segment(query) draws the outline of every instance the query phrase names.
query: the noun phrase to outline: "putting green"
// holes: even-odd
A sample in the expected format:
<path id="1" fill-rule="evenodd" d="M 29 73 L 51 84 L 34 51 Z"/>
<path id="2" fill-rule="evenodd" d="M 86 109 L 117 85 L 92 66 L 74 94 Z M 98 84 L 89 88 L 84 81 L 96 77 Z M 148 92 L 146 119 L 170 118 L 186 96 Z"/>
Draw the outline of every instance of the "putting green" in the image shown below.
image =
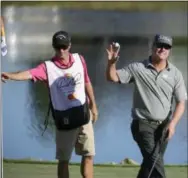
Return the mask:
<path id="1" fill-rule="evenodd" d="M 52 178 L 56 178 L 56 165 L 44 164 L 37 164 L 17 163 L 4 163 L 3 166 L 3 172 L 4 178 Z M 124 178 L 126 177 L 131 178 L 135 178 L 139 167 L 117 167 L 113 166 L 107 167 L 99 166 L 95 166 L 94 171 L 94 177 L 97 178 Z M 167 178 L 187 178 L 187 166 L 183 166 L 177 167 L 179 166 L 175 166 L 171 167 L 166 167 Z M 71 165 L 70 168 L 70 178 L 81 178 L 79 171 L 79 166 Z"/>

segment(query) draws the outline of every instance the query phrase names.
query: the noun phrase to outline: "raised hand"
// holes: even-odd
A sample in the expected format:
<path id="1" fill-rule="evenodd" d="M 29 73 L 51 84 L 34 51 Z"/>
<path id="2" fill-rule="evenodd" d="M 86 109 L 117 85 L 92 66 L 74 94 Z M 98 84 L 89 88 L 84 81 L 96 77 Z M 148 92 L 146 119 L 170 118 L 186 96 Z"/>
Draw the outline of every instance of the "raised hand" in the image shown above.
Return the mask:
<path id="1" fill-rule="evenodd" d="M 108 55 L 108 59 L 110 63 L 114 63 L 117 62 L 117 61 L 119 57 L 118 55 L 120 50 L 120 46 L 119 43 L 112 42 L 114 43 L 110 44 L 109 48 L 107 49 L 106 50 Z"/>

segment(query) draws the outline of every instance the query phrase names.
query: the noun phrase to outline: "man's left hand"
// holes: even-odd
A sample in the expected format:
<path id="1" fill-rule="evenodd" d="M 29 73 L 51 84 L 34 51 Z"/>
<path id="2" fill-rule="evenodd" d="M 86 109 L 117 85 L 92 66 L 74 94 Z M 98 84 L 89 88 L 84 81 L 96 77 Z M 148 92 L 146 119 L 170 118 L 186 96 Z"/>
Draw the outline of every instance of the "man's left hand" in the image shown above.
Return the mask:
<path id="1" fill-rule="evenodd" d="M 96 106 L 91 106 L 90 108 L 92 116 L 92 122 L 95 123 L 98 119 L 98 111 Z"/>
<path id="2" fill-rule="evenodd" d="M 175 128 L 176 126 L 174 122 L 172 121 L 171 121 L 168 126 L 167 131 L 168 131 L 168 135 L 167 139 L 170 140 L 174 134 L 175 132 Z"/>

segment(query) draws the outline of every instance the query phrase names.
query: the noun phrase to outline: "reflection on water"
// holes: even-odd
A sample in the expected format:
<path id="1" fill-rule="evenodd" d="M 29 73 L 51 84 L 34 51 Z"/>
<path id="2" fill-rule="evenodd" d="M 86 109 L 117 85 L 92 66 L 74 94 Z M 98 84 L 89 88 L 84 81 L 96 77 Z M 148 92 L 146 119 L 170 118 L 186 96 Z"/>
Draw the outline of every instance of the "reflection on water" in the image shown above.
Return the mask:
<path id="1" fill-rule="evenodd" d="M 96 152 L 95 162 L 119 162 L 126 157 L 129 157 L 139 162 L 141 161 L 141 155 L 133 139 L 130 131 L 132 96 L 133 85 L 129 85 L 121 86 L 110 83 L 105 80 L 105 74 L 106 58 L 105 48 L 108 44 L 108 40 L 102 40 L 102 42 L 90 43 L 86 45 L 82 42 L 74 44 L 72 50 L 80 53 L 84 55 L 87 63 L 89 74 L 93 83 L 100 116 L 98 121 L 95 126 Z M 54 130 L 49 127 L 42 138 L 41 134 L 43 129 L 43 122 L 44 122 L 48 107 L 48 94 L 47 87 L 41 83 L 34 84 L 31 82 L 15 82 L 11 81 L 3 86 L 3 107 L 4 145 L 4 157 L 13 158 L 19 158 L 28 157 L 45 159 L 50 160 L 54 160 L 55 150 L 55 145 L 53 131 Z M 13 62 L 10 56 L 8 54 L 2 61 L 2 71 L 14 71 L 23 70 L 34 67 L 42 61 L 40 60 L 45 60 L 47 55 L 52 55 L 52 53 L 45 50 L 40 50 L 40 46 L 37 46 L 38 50 L 35 51 L 34 58 L 30 55 L 28 56 L 29 53 L 34 44 L 29 45 L 25 45 L 23 53 L 21 48 L 17 47 L 17 56 Z M 173 138 L 170 143 L 165 156 L 165 163 L 187 163 L 187 110 L 182 119 L 177 127 L 176 135 Z M 132 44 L 122 44 L 121 51 L 121 57 L 117 67 L 125 65 L 136 60 L 147 57 L 148 53 L 148 47 L 147 43 L 138 41 Z M 187 61 L 186 46 L 174 47 L 171 61 L 182 71 L 187 87 Z M 79 161 L 79 157 L 73 154 L 72 161 Z M 182 154 L 174 154 L 174 152 L 180 153 Z M 46 55 L 42 55 L 46 52 Z M 36 56 L 41 56 L 37 58 Z"/>

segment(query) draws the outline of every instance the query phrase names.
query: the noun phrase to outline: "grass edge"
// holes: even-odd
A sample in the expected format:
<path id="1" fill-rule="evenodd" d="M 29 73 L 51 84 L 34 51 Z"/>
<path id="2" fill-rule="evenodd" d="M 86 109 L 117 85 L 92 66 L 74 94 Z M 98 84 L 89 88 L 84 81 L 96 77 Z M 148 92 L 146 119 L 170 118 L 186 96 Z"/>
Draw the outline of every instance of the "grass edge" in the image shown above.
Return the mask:
<path id="1" fill-rule="evenodd" d="M 35 164 L 52 165 L 56 165 L 57 163 L 57 161 L 53 161 L 41 160 L 37 160 L 21 159 L 10 159 L 4 158 L 3 161 L 3 163 L 18 164 Z M 94 164 L 95 167 L 140 167 L 140 165 L 128 164 L 100 164 L 96 163 L 98 164 Z M 188 164 L 178 164 L 180 165 L 174 164 L 166 164 L 165 167 L 188 167 Z M 79 166 L 80 164 L 81 163 L 71 162 L 70 165 L 75 166 Z"/>

